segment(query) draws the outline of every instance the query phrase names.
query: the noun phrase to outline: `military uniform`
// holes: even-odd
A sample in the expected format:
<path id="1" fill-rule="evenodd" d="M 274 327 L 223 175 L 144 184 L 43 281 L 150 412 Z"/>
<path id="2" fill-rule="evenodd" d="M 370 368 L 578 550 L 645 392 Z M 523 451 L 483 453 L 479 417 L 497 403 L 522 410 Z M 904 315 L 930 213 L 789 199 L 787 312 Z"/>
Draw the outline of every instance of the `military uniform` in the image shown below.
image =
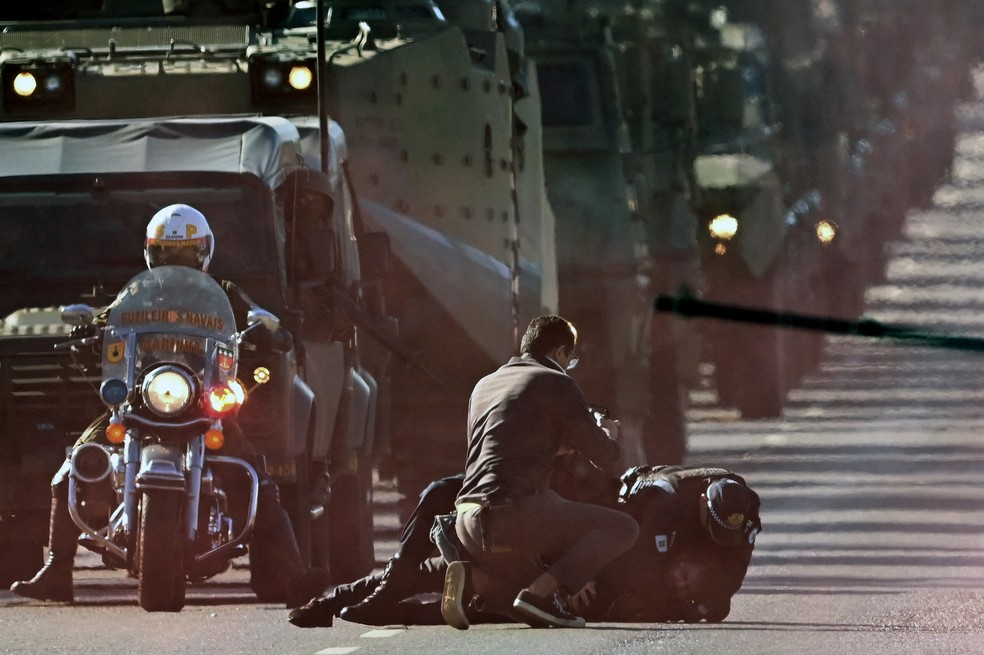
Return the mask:
<path id="1" fill-rule="evenodd" d="M 672 466 L 634 467 L 623 475 L 619 502 L 640 524 L 640 536 L 633 548 L 609 565 L 599 576 L 597 582 L 597 599 L 589 609 L 589 617 L 595 620 L 717 622 L 728 616 L 731 598 L 741 587 L 751 559 L 756 536 L 762 529 L 759 513 L 760 499 L 741 476 L 722 468 Z M 703 497 L 714 482 L 728 480 L 728 499 L 711 498 L 723 511 L 711 512 Z M 673 578 L 689 567 L 695 567 L 696 576 L 687 590 L 681 590 Z M 706 506 L 708 514 L 702 514 L 702 504 Z"/>

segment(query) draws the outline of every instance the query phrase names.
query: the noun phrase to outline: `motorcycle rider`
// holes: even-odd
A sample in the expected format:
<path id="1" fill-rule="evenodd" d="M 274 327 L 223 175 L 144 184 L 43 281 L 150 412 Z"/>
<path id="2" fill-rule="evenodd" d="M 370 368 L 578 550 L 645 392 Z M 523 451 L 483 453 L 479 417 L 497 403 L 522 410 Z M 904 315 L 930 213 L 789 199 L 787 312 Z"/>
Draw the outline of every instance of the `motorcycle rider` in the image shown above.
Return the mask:
<path id="1" fill-rule="evenodd" d="M 323 568 L 305 568 L 288 515 L 280 503 L 278 487 L 265 470 L 262 457 L 257 456 L 243 435 L 234 417 L 224 419 L 228 438 L 226 452 L 233 451 L 252 465 L 260 479 L 255 527 L 250 544 L 254 562 L 265 557 L 284 582 L 283 594 L 288 608 L 298 607 L 322 593 L 329 583 L 328 574 Z M 14 594 L 45 601 L 70 602 L 74 601 L 73 568 L 81 532 L 71 518 L 68 507 L 68 481 L 71 468 L 71 454 L 52 478 L 52 499 L 49 532 L 49 553 L 47 561 L 31 580 L 14 582 L 10 589 Z M 186 204 L 173 204 L 158 211 L 147 224 L 144 254 L 148 269 L 164 265 L 188 266 L 206 272 L 215 250 L 214 236 L 204 215 Z M 221 281 L 236 313 L 238 323 L 245 314 L 241 309 L 255 306 L 246 294 L 231 282 Z M 83 433 L 73 448 L 104 437 L 109 418 L 107 413 L 95 420 Z M 289 344 L 290 334 L 283 331 L 257 346 L 272 348 L 284 347 L 284 341 Z M 113 310 L 111 304 L 103 315 Z"/>
<path id="2" fill-rule="evenodd" d="M 456 533 L 480 569 L 494 572 L 485 591 L 486 610 L 500 614 L 515 613 L 533 627 L 583 627 L 584 619 L 571 613 L 566 599 L 598 574 L 605 565 L 633 546 L 639 527 L 630 515 L 597 505 L 566 500 L 548 487 L 556 455 L 571 450 L 584 454 L 598 469 L 609 470 L 619 460 L 618 422 L 602 419 L 596 422 L 579 386 L 566 372 L 575 362 L 576 328 L 560 315 L 534 317 L 522 338 L 520 354 L 477 383 L 469 399 L 468 418 L 469 432 L 464 484 L 457 498 Z M 453 601 L 469 587 L 466 568 L 450 565 L 445 590 L 450 611 L 461 606 Z M 544 572 L 535 560 L 546 553 L 561 553 Z M 464 614 L 444 614 L 453 626 L 466 629 L 468 621 Z"/>

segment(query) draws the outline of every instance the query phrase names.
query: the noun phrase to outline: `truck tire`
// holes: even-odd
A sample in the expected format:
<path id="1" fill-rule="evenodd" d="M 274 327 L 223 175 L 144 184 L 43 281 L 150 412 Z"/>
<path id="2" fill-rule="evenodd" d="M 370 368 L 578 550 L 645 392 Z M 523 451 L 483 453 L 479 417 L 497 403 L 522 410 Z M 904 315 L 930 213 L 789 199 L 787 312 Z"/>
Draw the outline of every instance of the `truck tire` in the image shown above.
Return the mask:
<path id="1" fill-rule="evenodd" d="M 788 380 L 786 370 L 790 354 L 784 346 L 787 340 L 780 329 L 758 329 L 752 331 L 751 337 L 743 349 L 740 357 L 743 382 L 736 392 L 736 404 L 743 418 L 752 420 L 782 417 L 788 386 Z"/>
<path id="2" fill-rule="evenodd" d="M 310 480 L 310 465 L 306 456 L 296 458 L 296 482 L 279 484 L 281 504 L 289 515 L 302 560 L 307 565 L 311 565 L 312 541 L 311 497 Z"/>
<path id="3" fill-rule="evenodd" d="M 332 476 L 331 484 L 331 496 L 328 507 L 329 565 L 334 584 L 340 584 L 358 579 L 369 574 L 375 566 L 373 534 L 372 469 L 368 462 L 360 459 L 356 472 Z"/>
<path id="4" fill-rule="evenodd" d="M 649 384 L 650 401 L 649 414 L 645 421 L 643 443 L 646 461 L 652 464 L 682 464 L 687 453 L 687 437 L 686 418 L 687 394 L 680 371 L 679 356 L 672 344 L 667 344 L 660 347 L 654 343 L 650 359 L 649 373 L 650 377 Z"/>

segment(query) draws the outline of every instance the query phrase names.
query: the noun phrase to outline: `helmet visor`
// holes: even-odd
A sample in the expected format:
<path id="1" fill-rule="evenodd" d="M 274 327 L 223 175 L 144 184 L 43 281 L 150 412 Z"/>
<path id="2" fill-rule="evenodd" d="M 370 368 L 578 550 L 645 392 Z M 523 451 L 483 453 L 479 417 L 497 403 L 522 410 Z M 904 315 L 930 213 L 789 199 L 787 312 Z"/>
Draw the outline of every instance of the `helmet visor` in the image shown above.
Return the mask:
<path id="1" fill-rule="evenodd" d="M 205 237 L 194 239 L 180 240 L 148 239 L 146 246 L 147 261 L 150 268 L 166 265 L 179 265 L 204 270 L 207 261 L 211 250 L 211 237 Z"/>

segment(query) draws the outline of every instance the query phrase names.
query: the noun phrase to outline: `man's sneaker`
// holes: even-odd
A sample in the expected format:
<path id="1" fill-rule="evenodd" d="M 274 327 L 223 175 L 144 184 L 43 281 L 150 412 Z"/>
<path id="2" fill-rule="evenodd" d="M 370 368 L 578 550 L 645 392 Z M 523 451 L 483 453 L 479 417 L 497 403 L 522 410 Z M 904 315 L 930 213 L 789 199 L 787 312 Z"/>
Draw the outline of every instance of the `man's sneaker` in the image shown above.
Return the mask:
<path id="1" fill-rule="evenodd" d="M 585 626 L 584 619 L 573 614 L 568 607 L 566 601 L 558 592 L 546 598 L 537 596 L 526 590 L 522 590 L 513 602 L 514 611 L 521 616 L 524 622 L 534 628 L 547 626 L 548 627 L 581 628 Z"/>
<path id="2" fill-rule="evenodd" d="M 460 630 L 467 630 L 470 624 L 465 609 L 471 600 L 473 593 L 470 578 L 470 567 L 467 562 L 457 561 L 449 564 L 446 573 L 444 590 L 441 602 L 441 614 L 448 625 Z"/>

